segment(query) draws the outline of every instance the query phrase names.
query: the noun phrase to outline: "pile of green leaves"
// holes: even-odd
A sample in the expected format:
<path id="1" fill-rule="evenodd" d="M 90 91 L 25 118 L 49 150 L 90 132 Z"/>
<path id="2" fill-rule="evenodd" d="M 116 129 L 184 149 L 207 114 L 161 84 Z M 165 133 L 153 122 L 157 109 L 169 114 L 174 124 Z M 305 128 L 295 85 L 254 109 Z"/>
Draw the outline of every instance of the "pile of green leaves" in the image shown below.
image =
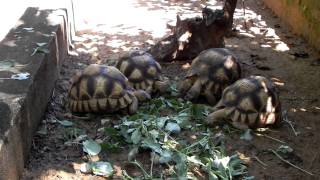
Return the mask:
<path id="1" fill-rule="evenodd" d="M 105 135 L 100 141 L 91 139 L 80 129 L 74 128 L 72 122 L 68 121 L 58 121 L 61 125 L 66 127 L 68 133 L 64 134 L 66 145 L 77 144 L 82 144 L 83 151 L 87 153 L 89 157 L 98 155 L 103 150 L 115 152 L 120 151 L 123 146 L 129 145 L 131 149 L 128 155 L 128 160 L 142 171 L 142 177 L 130 177 L 124 169 L 123 174 L 124 179 L 152 179 L 157 178 L 192 179 L 197 178 L 199 172 L 208 179 L 232 179 L 237 176 L 245 177 L 246 171 L 246 167 L 242 162 L 237 155 L 227 156 L 224 150 L 224 136 L 218 133 L 214 134 L 210 129 L 205 126 L 203 122 L 209 112 L 208 106 L 183 101 L 176 98 L 169 99 L 162 97 L 154 99 L 140 107 L 139 110 L 135 115 L 122 117 L 120 124 L 110 127 L 102 128 Z M 90 172 L 108 177 L 113 174 L 113 169 L 111 163 L 102 161 L 96 162 L 90 161 L 83 166 L 83 172 Z M 150 173 L 144 167 L 137 159 L 137 154 L 141 153 L 146 150 L 151 151 L 152 153 Z M 152 164 L 160 164 L 162 168 L 162 173 L 153 174 Z M 192 136 L 191 140 L 186 139 L 187 136 Z"/>
<path id="2" fill-rule="evenodd" d="M 121 124 L 114 126 L 124 138 L 126 142 L 132 145 L 132 149 L 128 155 L 128 160 L 139 167 L 143 173 L 144 179 L 150 179 L 162 177 L 171 178 L 186 179 L 195 178 L 194 170 L 198 169 L 210 179 L 232 179 L 233 177 L 246 174 L 246 167 L 238 157 L 237 155 L 227 156 L 224 151 L 223 144 L 218 142 L 223 141 L 222 136 L 214 135 L 209 129 L 205 127 L 203 122 L 209 111 L 209 107 L 204 105 L 194 104 L 175 99 L 166 99 L 162 97 L 151 100 L 147 105 L 141 107 L 137 114 L 121 118 Z M 157 177 L 153 177 L 152 169 L 149 174 L 135 158 L 138 153 L 145 150 L 151 150 L 157 158 L 153 158 L 151 161 L 155 160 L 171 171 L 169 174 L 162 174 Z M 196 138 L 191 142 L 186 141 L 183 137 L 179 136 L 180 129 L 189 131 L 190 135 L 194 134 Z M 124 170 L 124 174 L 127 179 L 133 179 Z M 175 131 L 168 127 L 169 124 L 176 129 Z"/>

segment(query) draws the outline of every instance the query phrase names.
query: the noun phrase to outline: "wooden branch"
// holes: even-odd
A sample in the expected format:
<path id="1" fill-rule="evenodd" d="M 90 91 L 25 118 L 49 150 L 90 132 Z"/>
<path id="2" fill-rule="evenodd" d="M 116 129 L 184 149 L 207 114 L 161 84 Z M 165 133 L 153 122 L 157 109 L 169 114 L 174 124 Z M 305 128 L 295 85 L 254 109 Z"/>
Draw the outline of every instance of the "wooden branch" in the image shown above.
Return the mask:
<path id="1" fill-rule="evenodd" d="M 202 51 L 206 49 L 213 48 L 224 47 L 224 38 L 229 31 L 231 31 L 233 20 L 233 16 L 237 2 L 237 0 L 226 0 L 224 7 L 220 10 L 213 10 L 209 8 L 203 8 L 202 13 L 202 18 L 200 17 L 189 18 L 182 20 L 177 16 L 176 26 L 171 28 L 172 34 L 166 37 L 153 46 L 149 51 L 158 61 L 188 60 L 192 60 L 194 58 Z"/>

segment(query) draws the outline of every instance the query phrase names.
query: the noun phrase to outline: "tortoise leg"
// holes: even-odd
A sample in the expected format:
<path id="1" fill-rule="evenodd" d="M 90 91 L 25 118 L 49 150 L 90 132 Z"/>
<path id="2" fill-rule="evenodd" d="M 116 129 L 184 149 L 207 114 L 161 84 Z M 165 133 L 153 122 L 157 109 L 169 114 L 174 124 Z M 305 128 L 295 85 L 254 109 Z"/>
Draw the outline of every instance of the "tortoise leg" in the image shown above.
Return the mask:
<path id="1" fill-rule="evenodd" d="M 133 94 L 132 96 L 131 99 L 132 97 L 132 102 L 128 107 L 128 114 L 133 115 L 131 114 L 135 114 L 138 109 L 138 100 Z"/>
<path id="2" fill-rule="evenodd" d="M 193 82 L 192 80 L 187 78 L 188 79 L 186 79 L 180 83 L 179 82 L 178 89 L 180 94 L 183 95 L 192 87 L 193 83 Z"/>
<path id="3" fill-rule="evenodd" d="M 227 114 L 225 109 L 220 109 L 216 111 L 215 111 L 208 115 L 208 117 L 206 119 L 206 124 L 208 124 L 210 126 L 219 125 L 217 124 L 221 123 L 222 120 L 226 119 Z"/>
<path id="4" fill-rule="evenodd" d="M 214 105 L 217 103 L 216 98 L 212 92 L 211 89 L 212 85 L 208 85 L 210 86 L 206 87 L 204 94 L 206 98 L 208 103 L 213 106 Z"/>
<path id="5" fill-rule="evenodd" d="M 184 97 L 188 100 L 192 100 L 197 99 L 200 94 L 201 90 L 202 86 L 201 88 L 201 83 L 200 79 L 197 79 L 190 89 L 187 93 L 186 97 Z"/>
<path id="6" fill-rule="evenodd" d="M 156 90 L 158 90 L 160 93 L 161 94 L 168 92 L 170 85 L 170 84 L 169 80 L 165 80 L 163 81 L 155 81 L 154 85 Z"/>
<path id="7" fill-rule="evenodd" d="M 153 90 L 152 86 L 148 86 L 145 91 L 145 92 L 149 94 L 149 95 L 152 94 L 152 88 Z"/>
<path id="8" fill-rule="evenodd" d="M 137 98 L 139 102 L 143 102 L 151 99 L 151 98 L 150 94 L 143 90 L 135 90 L 133 93 L 133 95 Z"/>

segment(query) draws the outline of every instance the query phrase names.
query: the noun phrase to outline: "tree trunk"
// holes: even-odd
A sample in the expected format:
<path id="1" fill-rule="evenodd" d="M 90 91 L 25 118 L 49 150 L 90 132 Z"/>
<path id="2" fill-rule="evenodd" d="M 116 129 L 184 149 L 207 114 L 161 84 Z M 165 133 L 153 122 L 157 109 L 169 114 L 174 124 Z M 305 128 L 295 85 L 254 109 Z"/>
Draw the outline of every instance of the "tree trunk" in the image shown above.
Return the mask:
<path id="1" fill-rule="evenodd" d="M 187 60 L 191 60 L 194 58 L 202 51 L 209 48 L 213 48 L 224 47 L 224 37 L 231 31 L 233 20 L 233 15 L 237 4 L 237 0 L 226 0 L 224 6 L 222 10 L 213 10 L 207 7 L 202 10 L 202 18 L 200 17 L 189 18 L 182 20 L 177 16 L 176 26 L 172 27 L 172 34 L 160 41 L 152 47 L 148 52 L 153 55 L 156 60 L 161 61 Z"/>

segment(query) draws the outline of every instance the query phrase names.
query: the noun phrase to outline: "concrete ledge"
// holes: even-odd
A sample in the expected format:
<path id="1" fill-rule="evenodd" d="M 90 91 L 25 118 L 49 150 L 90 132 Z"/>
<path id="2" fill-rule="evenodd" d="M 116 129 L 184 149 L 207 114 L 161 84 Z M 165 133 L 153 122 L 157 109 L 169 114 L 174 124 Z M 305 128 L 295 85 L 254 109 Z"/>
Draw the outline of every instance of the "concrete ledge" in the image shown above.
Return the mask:
<path id="1" fill-rule="evenodd" d="M 37 8 L 28 8 L 20 19 L 15 27 L 10 30 L 10 31 L 0 44 L 0 65 L 2 61 L 9 60 L 15 64 L 11 67 L 0 67 L 0 78 L 9 78 L 14 74 L 28 72 L 31 76 L 25 80 L 0 79 L 0 179 L 8 179 L 13 180 L 19 178 L 22 171 L 30 149 L 33 135 L 45 111 L 56 81 L 58 77 L 61 64 L 67 54 L 69 42 L 68 37 L 68 18 L 66 10 L 40 10 Z M 43 47 L 49 50 L 49 53 L 37 53 L 31 56 L 32 53 L 37 46 L 37 43 L 48 43 Z"/>

